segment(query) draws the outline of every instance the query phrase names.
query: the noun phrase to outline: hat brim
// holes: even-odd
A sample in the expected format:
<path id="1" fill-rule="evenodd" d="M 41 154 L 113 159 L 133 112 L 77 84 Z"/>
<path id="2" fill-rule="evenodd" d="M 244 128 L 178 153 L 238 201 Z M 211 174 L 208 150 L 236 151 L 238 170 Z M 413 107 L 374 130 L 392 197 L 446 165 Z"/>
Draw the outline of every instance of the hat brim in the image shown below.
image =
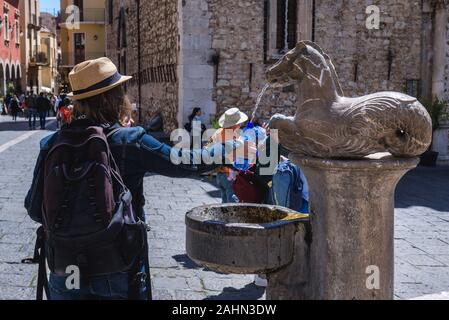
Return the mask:
<path id="1" fill-rule="evenodd" d="M 74 95 L 71 91 L 67 96 L 73 100 L 81 100 L 95 96 L 101 94 L 110 90 L 118 86 L 131 79 L 132 79 L 132 76 L 124 76 L 122 75 L 120 79 L 116 82 L 110 85 L 103 88 L 87 92 L 82 94 L 76 95 Z"/>
<path id="2" fill-rule="evenodd" d="M 225 129 L 238 125 L 242 124 L 249 120 L 249 118 L 245 113 L 241 112 L 239 113 L 240 117 L 238 121 L 234 123 L 226 123 L 225 120 L 225 114 L 221 116 L 219 120 L 219 124 L 221 128 Z"/>

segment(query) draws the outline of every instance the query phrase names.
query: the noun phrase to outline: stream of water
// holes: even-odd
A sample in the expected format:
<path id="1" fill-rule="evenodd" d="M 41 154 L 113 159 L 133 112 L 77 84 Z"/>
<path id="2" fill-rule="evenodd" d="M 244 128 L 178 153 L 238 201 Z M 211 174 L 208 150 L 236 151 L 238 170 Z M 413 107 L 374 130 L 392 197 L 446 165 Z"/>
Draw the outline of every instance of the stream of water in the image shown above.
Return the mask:
<path id="1" fill-rule="evenodd" d="M 255 116 L 257 119 L 258 115 L 258 111 L 262 100 L 266 92 L 270 86 L 271 85 L 267 83 L 263 88 L 260 93 L 257 99 L 255 107 L 253 112 L 252 115 L 253 119 Z"/>

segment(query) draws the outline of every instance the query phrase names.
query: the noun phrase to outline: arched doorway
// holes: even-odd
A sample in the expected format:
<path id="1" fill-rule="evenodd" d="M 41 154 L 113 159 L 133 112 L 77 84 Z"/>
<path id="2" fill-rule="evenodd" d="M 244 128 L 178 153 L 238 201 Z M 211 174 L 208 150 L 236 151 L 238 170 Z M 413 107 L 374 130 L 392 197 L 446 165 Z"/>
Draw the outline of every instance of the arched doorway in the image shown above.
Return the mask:
<path id="1" fill-rule="evenodd" d="M 16 90 L 17 92 L 21 93 L 23 92 L 21 83 L 22 79 L 21 68 L 20 63 L 17 63 L 15 69 L 16 67 Z"/>
<path id="2" fill-rule="evenodd" d="M 9 62 L 7 62 L 5 66 L 6 72 L 5 79 L 6 77 L 6 89 L 5 94 L 6 96 L 9 92 L 9 90 L 11 82 L 11 71 Z"/>
<path id="3" fill-rule="evenodd" d="M 11 77 L 10 84 L 13 85 L 14 89 L 14 93 L 18 92 L 17 91 L 16 82 L 17 81 L 16 74 L 16 69 L 14 65 L 12 63 L 10 67 L 11 69 Z"/>
<path id="4" fill-rule="evenodd" d="M 6 90 L 5 83 L 6 85 L 5 72 L 5 66 L 3 62 L 0 62 L 0 94 L 1 96 L 5 96 L 6 94 Z"/>

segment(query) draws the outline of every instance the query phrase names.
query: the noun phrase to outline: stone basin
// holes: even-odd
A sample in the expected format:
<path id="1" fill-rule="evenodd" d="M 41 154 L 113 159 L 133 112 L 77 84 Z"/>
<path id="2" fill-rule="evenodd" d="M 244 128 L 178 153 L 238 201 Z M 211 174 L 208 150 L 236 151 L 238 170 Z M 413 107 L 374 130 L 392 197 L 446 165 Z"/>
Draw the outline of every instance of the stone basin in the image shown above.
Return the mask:
<path id="1" fill-rule="evenodd" d="M 298 224 L 308 222 L 308 218 L 293 219 L 297 213 L 286 208 L 264 205 L 238 204 L 199 206 L 186 214 L 186 251 L 189 257 L 199 265 L 221 273 L 244 274 L 267 274 L 283 267 L 291 263 L 293 259 L 294 249 L 294 239 Z M 282 220 L 287 218 L 292 220 Z"/>

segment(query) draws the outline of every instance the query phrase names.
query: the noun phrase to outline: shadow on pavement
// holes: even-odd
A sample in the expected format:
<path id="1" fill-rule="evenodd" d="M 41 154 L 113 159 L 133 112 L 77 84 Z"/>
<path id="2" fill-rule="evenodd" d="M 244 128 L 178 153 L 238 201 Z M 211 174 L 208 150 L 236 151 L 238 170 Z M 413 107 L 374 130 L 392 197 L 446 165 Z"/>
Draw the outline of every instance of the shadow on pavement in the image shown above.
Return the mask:
<path id="1" fill-rule="evenodd" d="M 204 300 L 257 300 L 263 297 L 266 288 L 258 287 L 255 284 L 251 283 L 240 289 L 229 287 L 224 288 L 222 292 L 218 295 L 214 296 L 210 296 Z"/>
<path id="2" fill-rule="evenodd" d="M 178 255 L 172 256 L 173 259 L 180 264 L 183 268 L 195 270 L 201 270 L 207 272 L 214 272 L 218 274 L 224 274 L 222 273 L 216 272 L 211 270 L 207 268 L 202 267 L 198 265 L 193 261 L 185 254 L 181 254 L 183 255 Z"/>
<path id="3" fill-rule="evenodd" d="M 179 263 L 183 268 L 190 269 L 201 269 L 203 268 L 199 266 L 193 261 L 185 254 L 181 254 L 183 255 L 176 255 L 172 257 L 175 261 Z"/>
<path id="4" fill-rule="evenodd" d="M 425 167 L 418 167 L 418 168 L 408 173 L 399 183 L 396 192 L 396 208 L 406 208 L 414 206 L 418 206 L 430 208 L 442 212 L 449 212 L 449 167 L 437 167 L 433 168 Z"/>
<path id="5" fill-rule="evenodd" d="M 217 198 L 221 198 L 221 194 L 220 190 L 215 190 L 211 191 L 208 191 L 207 193 L 210 197 Z M 215 187 L 217 187 L 216 184 L 215 184 L 211 182 L 210 184 L 214 186 Z"/>
<path id="6" fill-rule="evenodd" d="M 1 116 L 0 121 L 0 131 L 30 131 L 28 124 L 28 120 L 26 120 L 23 118 L 19 118 L 16 122 L 11 120 L 13 119 L 9 116 Z M 57 130 L 56 123 L 54 118 L 49 118 L 46 123 L 47 123 L 47 127 L 46 130 L 51 131 L 55 131 Z M 39 128 L 39 118 L 38 117 L 36 121 L 37 131 Z"/>

